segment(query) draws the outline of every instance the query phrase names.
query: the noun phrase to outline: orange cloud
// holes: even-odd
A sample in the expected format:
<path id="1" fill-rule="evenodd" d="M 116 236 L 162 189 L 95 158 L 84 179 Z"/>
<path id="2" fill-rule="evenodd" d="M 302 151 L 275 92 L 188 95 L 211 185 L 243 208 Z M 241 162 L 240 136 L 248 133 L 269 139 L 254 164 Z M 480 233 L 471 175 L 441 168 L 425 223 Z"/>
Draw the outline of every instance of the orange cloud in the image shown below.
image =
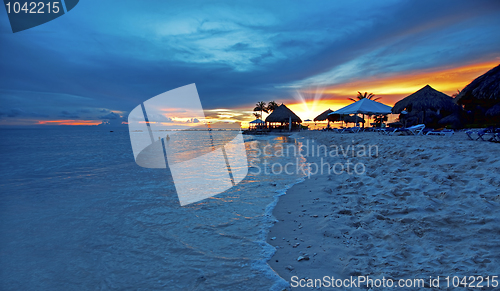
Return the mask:
<path id="1" fill-rule="evenodd" d="M 41 121 L 38 121 L 37 124 L 46 125 L 96 125 L 101 124 L 101 121 L 91 120 L 45 120 Z"/>
<path id="2" fill-rule="evenodd" d="M 462 89 L 476 78 L 499 64 L 497 59 L 496 61 L 486 62 L 451 68 L 441 68 L 433 70 L 419 71 L 400 75 L 382 76 L 375 76 L 371 78 L 331 86 L 323 89 L 323 95 L 320 101 L 309 100 L 299 103 L 292 103 L 287 106 L 303 119 L 312 119 L 327 109 L 337 110 L 353 102 L 346 98 L 355 98 L 358 91 L 374 93 L 378 97 L 382 97 L 379 102 L 392 106 L 398 101 L 418 90 L 428 84 L 434 88 L 446 94 L 451 95 Z M 304 90 L 302 95 L 315 94 L 316 91 Z"/>
<path id="3" fill-rule="evenodd" d="M 355 98 L 358 91 L 375 93 L 376 97 L 383 97 L 379 101 L 385 104 L 392 106 L 398 101 L 418 90 L 428 84 L 434 88 L 446 94 L 451 95 L 462 89 L 474 79 L 498 65 L 498 60 L 450 68 L 450 67 L 419 71 L 396 75 L 373 76 L 374 77 L 331 86 L 323 88 L 300 90 L 294 100 L 276 100 L 279 104 L 283 102 L 303 120 L 312 119 L 327 109 L 336 110 L 352 103 L 348 98 Z M 237 120 L 241 122 L 242 127 L 248 127 L 248 122 L 255 119 L 250 108 L 252 104 L 246 107 L 206 110 L 206 120 L 211 122 L 218 121 Z M 262 120 L 268 116 L 265 112 Z M 317 95 L 322 96 L 314 100 Z"/>

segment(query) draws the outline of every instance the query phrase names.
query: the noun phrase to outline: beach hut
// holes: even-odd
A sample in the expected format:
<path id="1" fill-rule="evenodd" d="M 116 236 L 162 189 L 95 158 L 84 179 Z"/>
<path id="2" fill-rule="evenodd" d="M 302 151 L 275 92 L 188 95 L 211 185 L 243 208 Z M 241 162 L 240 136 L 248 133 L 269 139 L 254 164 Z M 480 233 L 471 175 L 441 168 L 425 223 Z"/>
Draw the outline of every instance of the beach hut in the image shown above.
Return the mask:
<path id="1" fill-rule="evenodd" d="M 485 114 L 487 118 L 490 122 L 494 122 L 498 125 L 496 126 L 500 126 L 500 103 L 497 104 L 489 109 Z"/>
<path id="2" fill-rule="evenodd" d="M 443 118 L 438 121 L 438 124 L 444 127 L 445 126 L 450 126 L 450 127 L 455 129 L 459 128 L 463 128 L 464 124 L 464 118 L 459 114 L 461 113 L 453 113 L 455 114 L 451 114 Z"/>
<path id="3" fill-rule="evenodd" d="M 345 115 L 347 116 L 343 116 L 342 119 L 345 123 L 365 123 L 365 120 L 362 118 L 358 116 L 354 115 L 355 116 Z"/>
<path id="4" fill-rule="evenodd" d="M 339 115 L 334 116 L 329 114 L 333 112 L 331 109 L 327 109 L 322 113 L 320 114 L 315 118 L 314 119 L 315 122 L 319 121 L 323 121 L 327 120 L 328 121 L 327 128 L 331 127 L 330 126 L 330 121 L 333 122 L 338 121 L 340 120 Z"/>
<path id="5" fill-rule="evenodd" d="M 431 86 L 427 85 L 414 93 L 397 102 L 392 109 L 392 113 L 396 114 L 400 114 L 400 120 L 405 121 L 406 125 L 408 126 L 422 123 L 429 127 L 436 127 L 438 121 L 454 112 L 460 110 L 453 101 L 453 98 L 445 94 L 434 89 Z M 407 114 L 401 114 L 404 110 Z"/>
<path id="6" fill-rule="evenodd" d="M 296 114 L 283 104 L 279 105 L 281 106 L 276 107 L 272 113 L 265 119 L 265 121 L 269 128 L 274 129 L 286 129 L 290 130 L 293 128 L 300 128 L 300 124 L 302 121 Z"/>
<path id="7" fill-rule="evenodd" d="M 313 120 L 316 121 L 322 121 L 327 120 L 330 122 L 342 121 L 341 120 L 341 115 L 339 114 L 332 114 L 333 112 L 330 108 L 319 115 Z"/>
<path id="8" fill-rule="evenodd" d="M 394 122 L 393 122 L 386 124 L 390 127 L 395 128 L 400 128 L 404 126 L 404 124 L 398 121 Z"/>
<path id="9" fill-rule="evenodd" d="M 490 117 L 500 116 L 500 103 L 497 104 L 486 111 L 486 116 L 492 116 Z"/>
<path id="10" fill-rule="evenodd" d="M 500 108 L 500 65 L 497 66 L 474 80 L 459 93 L 455 99 L 455 102 L 463 107 L 468 114 L 469 121 L 472 123 L 487 123 L 496 120 L 498 109 L 493 108 Z"/>
<path id="11" fill-rule="evenodd" d="M 255 119 L 257 120 L 254 120 L 250 122 L 249 123 L 249 129 L 255 129 L 262 126 L 264 123 L 265 122 L 260 119 Z"/>
<path id="12" fill-rule="evenodd" d="M 336 111 L 328 114 L 333 116 L 336 115 L 363 114 L 363 121 L 364 119 L 364 115 L 385 115 L 391 113 L 391 107 L 387 105 L 381 103 L 367 98 L 363 98 L 363 99 L 342 108 Z M 363 125 L 364 127 L 364 120 Z M 345 122 L 345 117 L 344 120 Z"/>
<path id="13" fill-rule="evenodd" d="M 323 121 L 327 120 L 329 116 L 328 115 L 328 114 L 334 112 L 330 109 L 327 110 L 320 114 L 316 117 L 314 119 L 315 123 L 317 121 Z"/>

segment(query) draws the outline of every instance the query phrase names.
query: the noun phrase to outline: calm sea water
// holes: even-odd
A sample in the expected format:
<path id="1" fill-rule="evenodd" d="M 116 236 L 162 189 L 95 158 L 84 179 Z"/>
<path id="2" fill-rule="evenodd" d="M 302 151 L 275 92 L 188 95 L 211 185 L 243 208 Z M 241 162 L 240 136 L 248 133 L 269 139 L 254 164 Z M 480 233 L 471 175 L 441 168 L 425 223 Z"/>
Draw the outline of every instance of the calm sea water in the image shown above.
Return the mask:
<path id="1" fill-rule="evenodd" d="M 300 179 L 302 175 L 258 174 L 253 167 L 242 183 L 219 195 L 184 207 L 180 206 L 169 171 L 164 169 L 148 169 L 139 167 L 134 162 L 127 129 L 115 129 L 111 133 L 108 128 L 69 127 L 41 129 L 0 129 L 0 289 L 5 290 L 271 290 L 286 286 L 286 282 L 277 276 L 266 263 L 275 250 L 264 241 L 272 222 L 271 211 L 279 195 Z M 264 162 L 285 164 L 294 157 L 259 156 L 256 149 L 269 145 L 275 147 L 281 144 L 297 143 L 292 139 L 281 137 L 245 137 L 249 160 L 259 168 Z"/>

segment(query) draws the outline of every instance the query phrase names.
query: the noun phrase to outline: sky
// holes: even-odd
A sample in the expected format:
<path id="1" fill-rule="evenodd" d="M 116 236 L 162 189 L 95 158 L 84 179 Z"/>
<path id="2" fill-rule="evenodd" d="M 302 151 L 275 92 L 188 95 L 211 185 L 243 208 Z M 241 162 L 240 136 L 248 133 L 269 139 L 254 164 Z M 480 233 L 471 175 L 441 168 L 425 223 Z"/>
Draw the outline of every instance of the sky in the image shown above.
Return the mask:
<path id="1" fill-rule="evenodd" d="M 216 119 L 248 121 L 253 119 L 252 111 L 258 101 L 285 103 L 303 119 L 312 119 L 328 108 L 335 110 L 350 103 L 348 97 L 354 98 L 358 91 L 374 93 L 384 103 L 390 105 L 428 84 L 434 88 L 450 95 L 463 88 L 474 79 L 500 63 L 500 1 L 470 1 L 450 0 L 428 1 L 178 1 L 84 0 L 68 13 L 52 21 L 24 31 L 12 33 L 5 8 L 0 10 L 0 126 L 27 125 L 77 125 L 118 124 L 127 119 L 129 112 L 144 101 L 172 89 L 195 83 L 206 115 Z"/>

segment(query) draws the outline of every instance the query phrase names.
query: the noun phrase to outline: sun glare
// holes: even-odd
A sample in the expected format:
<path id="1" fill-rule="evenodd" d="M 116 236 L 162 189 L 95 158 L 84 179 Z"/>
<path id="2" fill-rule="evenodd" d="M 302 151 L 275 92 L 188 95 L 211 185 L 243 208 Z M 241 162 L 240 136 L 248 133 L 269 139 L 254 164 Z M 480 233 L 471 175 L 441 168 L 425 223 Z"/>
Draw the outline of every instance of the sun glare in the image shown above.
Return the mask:
<path id="1" fill-rule="evenodd" d="M 296 91 L 294 98 L 296 102 L 286 105 L 303 119 L 311 119 L 328 109 L 335 110 L 353 103 L 348 98 L 355 98 L 358 91 L 373 93 L 378 97 L 382 97 L 379 102 L 392 106 L 398 101 L 422 88 L 428 84 L 434 88 L 446 94 L 451 95 L 462 89 L 473 80 L 486 72 L 492 68 L 498 65 L 498 61 L 493 61 L 452 68 L 443 68 L 431 71 L 422 71 L 396 76 L 375 77 L 327 87 L 322 89 L 320 88 L 306 88 Z"/>

